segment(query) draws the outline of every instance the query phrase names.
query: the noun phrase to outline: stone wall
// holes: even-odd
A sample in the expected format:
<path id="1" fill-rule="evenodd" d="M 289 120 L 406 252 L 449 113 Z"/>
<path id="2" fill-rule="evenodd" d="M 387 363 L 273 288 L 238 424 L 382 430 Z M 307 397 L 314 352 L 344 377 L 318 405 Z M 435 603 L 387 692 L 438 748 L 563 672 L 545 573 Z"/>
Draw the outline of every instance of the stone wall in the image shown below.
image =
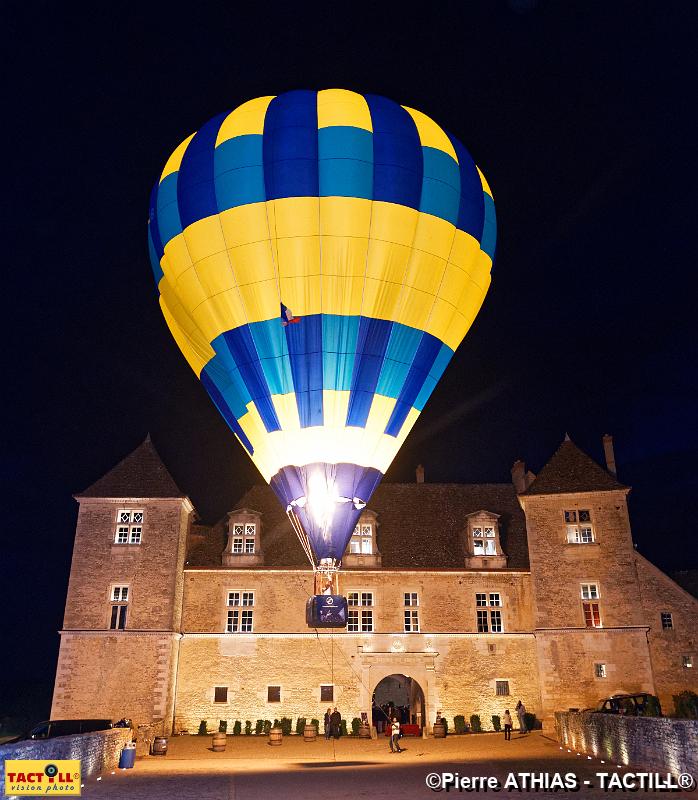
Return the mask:
<path id="1" fill-rule="evenodd" d="M 168 736 L 171 731 L 165 729 L 165 720 L 157 720 L 148 724 L 138 724 L 136 730 L 136 757 L 146 756 L 150 754 L 152 743 L 155 737 L 162 736 Z"/>
<path id="2" fill-rule="evenodd" d="M 183 561 L 188 521 L 188 514 L 181 499 L 142 500 L 126 502 L 122 499 L 81 499 L 65 613 L 64 629 L 108 629 L 110 613 L 110 587 L 114 584 L 129 585 L 127 629 L 172 630 L 178 626 L 180 602 L 177 593 Z M 117 510 L 135 507 L 144 510 L 142 541 L 139 545 L 119 545 L 114 543 Z"/>
<path id="3" fill-rule="evenodd" d="M 580 752 L 598 757 L 613 765 L 620 764 L 649 771 L 669 772 L 676 776 L 685 772 L 698 777 L 698 721 L 666 718 L 648 718 L 596 713 L 577 713 L 557 712 L 555 716 L 556 735 L 559 742 Z"/>
<path id="4" fill-rule="evenodd" d="M 664 713 L 672 713 L 674 706 L 672 696 L 686 690 L 698 691 L 698 600 L 683 589 L 651 563 L 636 553 L 636 559 L 641 591 L 640 599 L 650 630 L 648 635 L 656 688 Z M 672 629 L 662 629 L 661 612 L 672 613 Z M 685 667 L 683 663 L 684 655 L 692 658 L 692 667 Z"/>
<path id="5" fill-rule="evenodd" d="M 572 708 L 580 709 L 597 707 L 600 700 L 616 693 L 653 692 L 654 684 L 645 627 L 632 628 L 585 628 L 570 630 L 536 631 L 538 670 L 541 686 L 542 718 L 551 723 L 554 711 Z M 595 664 L 604 664 L 605 677 L 596 677 Z"/>
<path id="6" fill-rule="evenodd" d="M 171 688 L 176 659 L 177 635 L 118 631 L 98 632 L 63 632 L 51 716 L 51 719 L 101 718 L 115 720 L 125 717 L 133 720 L 136 725 L 165 717 L 171 712 Z"/>
<path id="7" fill-rule="evenodd" d="M 132 718 L 136 724 L 163 718 L 172 720 L 173 689 L 177 659 L 177 632 L 180 628 L 186 540 L 191 518 L 191 505 L 182 498 L 143 499 L 131 498 L 96 498 L 81 498 L 51 714 L 52 718 Z M 138 508 L 145 511 L 141 544 L 119 545 L 114 543 L 117 513 L 120 508 Z M 125 631 L 109 630 L 111 606 L 110 588 L 115 585 L 128 585 L 128 607 Z"/>
<path id="8" fill-rule="evenodd" d="M 437 572 L 421 570 L 380 571 L 366 570 L 343 570 L 340 575 L 340 593 L 373 592 L 374 631 L 381 633 L 404 631 L 404 592 L 418 592 L 420 630 L 431 632 L 477 632 L 476 593 L 500 592 L 503 625 L 506 632 L 530 631 L 533 623 L 530 575 L 524 572 L 492 571 Z M 312 575 L 308 570 L 260 569 L 185 569 L 184 602 L 182 624 L 182 632 L 214 633 L 224 631 L 227 614 L 226 602 L 229 591 L 254 591 L 254 632 L 279 632 L 308 633 L 305 621 L 305 602 L 313 592 Z"/>
<path id="9" fill-rule="evenodd" d="M 80 759 L 83 779 L 94 777 L 117 768 L 120 755 L 124 745 L 132 739 L 132 731 L 127 728 L 115 728 L 109 730 L 71 736 L 66 736 L 45 740 L 31 740 L 0 746 L 0 785 L 4 785 L 5 760 L 24 759 L 46 760 L 51 759 Z"/>
<path id="10" fill-rule="evenodd" d="M 242 635 L 185 634 L 181 642 L 174 729 L 195 733 L 203 719 L 211 730 L 217 730 L 219 721 L 227 720 L 229 732 L 235 720 L 248 720 L 303 717 L 321 719 L 328 705 L 336 706 L 347 720 L 371 711 L 371 697 L 379 681 L 390 675 L 405 675 L 417 682 L 425 695 L 424 721 L 431 726 L 438 710 L 452 722 L 455 715 L 479 714 L 484 728 L 490 730 L 492 714 L 502 715 L 506 707 L 512 709 L 521 698 L 529 711 L 539 714 L 540 703 L 535 658 L 535 643 L 532 634 L 477 635 L 413 634 L 396 633 L 365 635 L 340 633 L 335 635 L 307 633 L 281 636 L 260 634 Z M 320 686 L 333 683 L 335 690 L 333 703 L 320 701 Z M 281 702 L 267 702 L 267 686 L 281 686 Z M 214 702 L 214 687 L 228 687 L 226 703 Z M 496 695 L 496 680 L 508 680 L 509 696 Z"/>
<path id="11" fill-rule="evenodd" d="M 595 583 L 599 587 L 601 619 L 604 628 L 645 624 L 643 609 L 637 601 L 639 588 L 625 492 L 613 491 L 522 497 L 522 503 L 526 513 L 536 629 L 576 628 L 585 626 L 580 588 L 582 583 Z M 588 544 L 567 544 L 564 510 L 590 510 L 595 541 Z"/>

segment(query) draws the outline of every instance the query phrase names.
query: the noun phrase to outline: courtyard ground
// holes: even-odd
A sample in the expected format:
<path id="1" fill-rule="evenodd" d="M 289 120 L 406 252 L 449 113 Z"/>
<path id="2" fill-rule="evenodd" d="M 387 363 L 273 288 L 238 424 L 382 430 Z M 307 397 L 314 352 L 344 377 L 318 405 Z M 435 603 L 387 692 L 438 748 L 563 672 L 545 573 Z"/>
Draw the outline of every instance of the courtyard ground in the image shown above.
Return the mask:
<path id="1" fill-rule="evenodd" d="M 470 777 L 477 776 L 497 778 L 503 785 L 510 773 L 576 774 L 581 787 L 580 791 L 560 790 L 553 792 L 507 790 L 482 792 L 502 798 L 549 795 L 558 798 L 588 798 L 659 797 L 666 793 L 616 791 L 612 793 L 601 788 L 597 772 L 625 775 L 635 770 L 562 750 L 558 743 L 538 731 L 524 737 L 514 733 L 511 741 L 506 742 L 501 734 L 454 736 L 444 740 L 409 738 L 401 740 L 406 752 L 391 754 L 387 739 L 365 740 L 344 737 L 338 741 L 319 739 L 313 743 L 305 743 L 301 737 L 286 738 L 280 747 L 270 747 L 262 737 L 229 737 L 226 752 L 214 753 L 211 749 L 211 737 L 186 736 L 170 738 L 168 755 L 138 759 L 134 769 L 104 775 L 101 781 L 89 780 L 83 789 L 83 796 L 97 800 L 268 800 L 275 797 L 329 800 L 383 796 L 404 799 L 434 797 L 437 793 L 426 786 L 427 775 L 448 772 Z M 448 793 L 461 794 L 456 788 Z"/>

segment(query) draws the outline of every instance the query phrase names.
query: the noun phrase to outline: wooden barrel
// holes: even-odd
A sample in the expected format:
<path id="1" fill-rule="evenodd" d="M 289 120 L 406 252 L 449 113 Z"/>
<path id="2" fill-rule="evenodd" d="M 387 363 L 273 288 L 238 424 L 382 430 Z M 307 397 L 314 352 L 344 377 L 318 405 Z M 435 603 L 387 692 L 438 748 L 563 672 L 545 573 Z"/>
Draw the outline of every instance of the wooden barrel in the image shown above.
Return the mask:
<path id="1" fill-rule="evenodd" d="M 371 739 L 371 732 L 369 724 L 361 724 L 359 728 L 359 738 L 366 739 Z"/>
<path id="2" fill-rule="evenodd" d="M 313 725 L 309 723 L 305 725 L 303 735 L 304 741 L 308 742 L 312 742 L 316 741 L 317 735 L 317 728 Z"/>
<path id="3" fill-rule="evenodd" d="M 434 738 L 445 738 L 446 734 L 445 726 L 440 722 L 436 722 L 433 727 L 433 734 Z"/>
<path id="4" fill-rule="evenodd" d="M 153 741 L 152 750 L 152 755 L 166 755 L 167 751 L 168 741 L 167 737 L 155 737 Z"/>
<path id="5" fill-rule="evenodd" d="M 279 746 L 282 744 L 283 734 L 283 730 L 279 727 L 274 727 L 270 729 L 269 738 L 269 744 L 272 746 Z"/>
<path id="6" fill-rule="evenodd" d="M 222 732 L 218 732 L 213 735 L 212 740 L 212 750 L 215 752 L 220 752 L 225 751 L 227 742 L 227 738 L 226 733 Z"/>

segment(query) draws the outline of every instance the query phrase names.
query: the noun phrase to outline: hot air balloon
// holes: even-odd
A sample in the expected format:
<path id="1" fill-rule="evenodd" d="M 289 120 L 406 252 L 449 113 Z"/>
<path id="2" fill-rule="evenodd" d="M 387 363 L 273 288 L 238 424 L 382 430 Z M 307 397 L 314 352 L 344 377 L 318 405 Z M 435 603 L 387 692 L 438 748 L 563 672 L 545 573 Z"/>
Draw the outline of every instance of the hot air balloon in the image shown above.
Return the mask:
<path id="1" fill-rule="evenodd" d="M 423 113 L 378 96 L 333 88 L 257 98 L 213 118 L 173 150 L 151 194 L 148 234 L 149 248 L 162 311 L 174 339 L 218 409 L 286 510 L 317 576 L 316 593 L 338 594 L 336 573 L 359 516 L 401 446 L 478 311 L 488 289 L 497 234 L 492 190 L 464 146 Z"/>

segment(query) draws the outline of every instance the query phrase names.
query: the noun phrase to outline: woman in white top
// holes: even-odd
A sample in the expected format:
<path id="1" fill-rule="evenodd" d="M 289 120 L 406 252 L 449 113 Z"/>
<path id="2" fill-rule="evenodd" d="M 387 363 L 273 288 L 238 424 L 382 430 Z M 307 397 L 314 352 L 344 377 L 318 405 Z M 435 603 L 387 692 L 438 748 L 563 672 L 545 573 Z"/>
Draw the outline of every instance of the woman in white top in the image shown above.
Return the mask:
<path id="1" fill-rule="evenodd" d="M 511 740 L 511 732 L 513 725 L 512 717 L 508 709 L 506 709 L 503 716 L 504 734 L 505 740 Z"/>

